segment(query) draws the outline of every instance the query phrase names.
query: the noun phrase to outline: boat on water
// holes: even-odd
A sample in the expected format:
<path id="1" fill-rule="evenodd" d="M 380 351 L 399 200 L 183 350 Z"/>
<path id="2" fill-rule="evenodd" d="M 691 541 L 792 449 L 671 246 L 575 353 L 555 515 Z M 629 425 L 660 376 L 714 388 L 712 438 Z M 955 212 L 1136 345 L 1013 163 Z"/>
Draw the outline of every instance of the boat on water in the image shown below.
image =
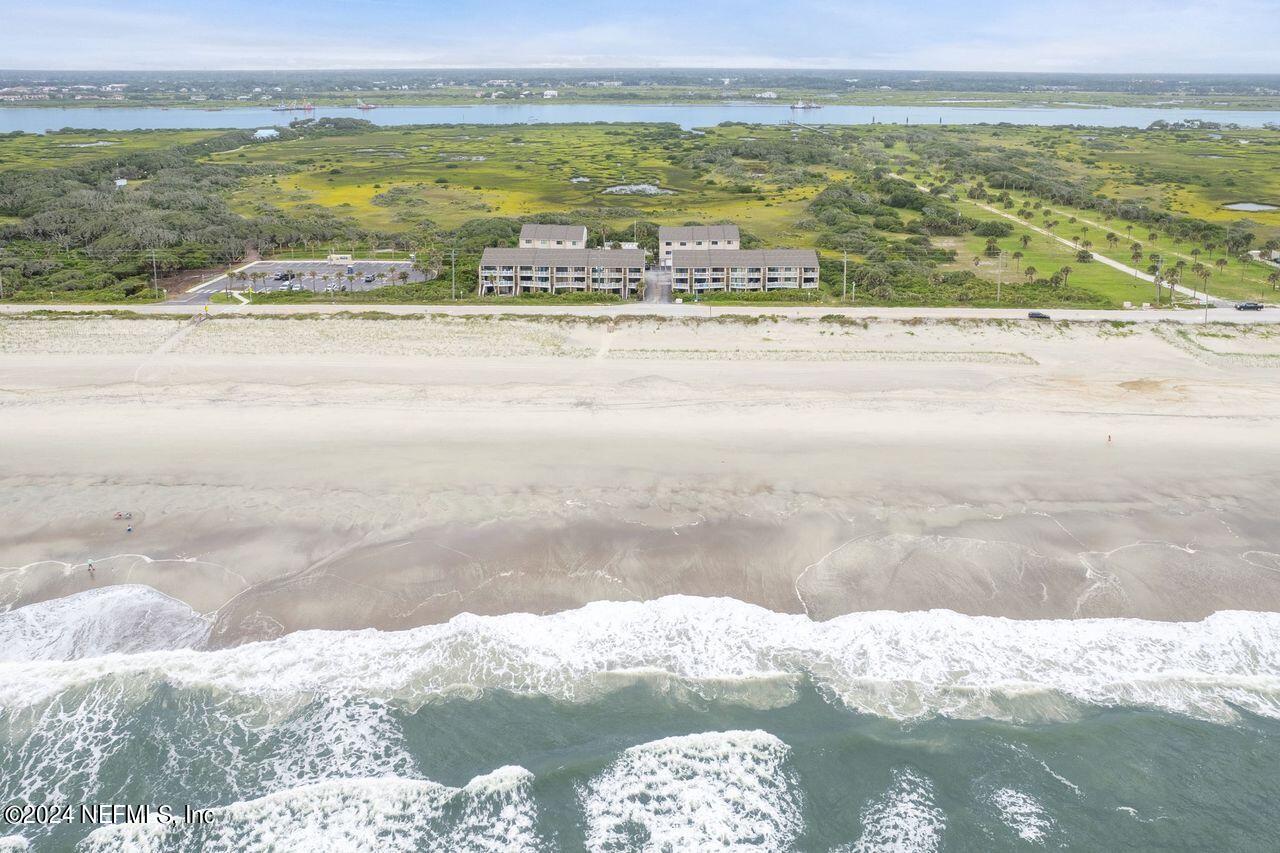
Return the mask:
<path id="1" fill-rule="evenodd" d="M 296 101 L 286 104 L 282 101 L 280 105 L 271 108 L 272 111 L 283 112 L 307 112 L 314 111 L 315 107 L 311 102 L 305 101 L 300 104 Z"/>
<path id="2" fill-rule="evenodd" d="M 377 108 L 377 105 L 373 104 L 367 104 L 357 97 L 356 108 L 363 111 L 373 110 Z"/>
<path id="3" fill-rule="evenodd" d="M 790 106 L 792 110 L 801 110 L 822 109 L 821 105 L 813 102 L 800 100 Z"/>

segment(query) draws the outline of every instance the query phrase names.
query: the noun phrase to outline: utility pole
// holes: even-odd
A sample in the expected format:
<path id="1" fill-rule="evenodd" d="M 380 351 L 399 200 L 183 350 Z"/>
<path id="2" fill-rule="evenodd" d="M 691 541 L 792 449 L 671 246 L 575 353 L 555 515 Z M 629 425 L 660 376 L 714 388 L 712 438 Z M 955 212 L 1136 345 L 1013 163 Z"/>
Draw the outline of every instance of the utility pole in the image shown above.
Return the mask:
<path id="1" fill-rule="evenodd" d="M 1004 252 L 1001 250 L 998 260 L 997 298 L 998 303 L 1002 301 L 1002 285 L 1004 265 Z"/>
<path id="2" fill-rule="evenodd" d="M 842 300 L 848 297 L 848 278 L 847 255 L 847 250 L 843 254 L 842 295 Z"/>
<path id="3" fill-rule="evenodd" d="M 157 274 L 157 265 L 154 247 L 151 251 L 151 259 L 153 271 L 153 288 L 155 291 L 157 299 L 159 298 L 159 292 Z"/>
<path id="4" fill-rule="evenodd" d="M 457 300 L 456 279 L 456 238 L 455 242 L 451 249 L 451 281 L 452 297 L 455 302 Z"/>
<path id="5" fill-rule="evenodd" d="M 1161 303 L 1161 292 L 1160 287 L 1162 258 L 1157 255 L 1155 259 L 1155 271 L 1153 277 L 1155 289 L 1155 296 L 1156 306 L 1159 307 Z"/>

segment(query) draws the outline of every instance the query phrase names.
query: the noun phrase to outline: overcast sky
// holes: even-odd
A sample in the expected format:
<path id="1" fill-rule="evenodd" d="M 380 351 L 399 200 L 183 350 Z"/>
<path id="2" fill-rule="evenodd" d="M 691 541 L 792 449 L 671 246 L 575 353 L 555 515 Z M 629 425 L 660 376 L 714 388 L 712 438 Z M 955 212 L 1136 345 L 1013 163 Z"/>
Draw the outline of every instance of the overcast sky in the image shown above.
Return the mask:
<path id="1" fill-rule="evenodd" d="M 1001 71 L 1221 72 L 1280 73 L 1280 4 L 1275 0 L 1048 0 L 1027 3 L 1020 0 L 734 0 L 634 0 L 625 4 L 606 0 L 496 0 L 489 2 L 418 0 L 240 0 L 69 2 L 62 0 L 0 0 L 0 67 L 43 69 L 221 69 L 494 67 L 805 67 Z"/>

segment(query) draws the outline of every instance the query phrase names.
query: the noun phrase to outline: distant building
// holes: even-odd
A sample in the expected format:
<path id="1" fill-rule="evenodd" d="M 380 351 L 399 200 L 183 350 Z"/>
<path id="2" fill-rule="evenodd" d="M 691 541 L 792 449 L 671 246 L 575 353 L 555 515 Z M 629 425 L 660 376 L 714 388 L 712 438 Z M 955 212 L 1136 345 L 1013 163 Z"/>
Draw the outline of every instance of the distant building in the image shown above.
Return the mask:
<path id="1" fill-rule="evenodd" d="M 513 296 L 528 293 L 599 292 L 628 298 L 643 292 L 645 258 L 642 250 L 499 248 L 484 249 L 479 267 L 478 294 Z"/>
<path id="2" fill-rule="evenodd" d="M 587 242 L 587 230 L 585 226 L 530 223 L 522 225 L 519 242 L 520 248 L 552 248 L 585 249 Z"/>
<path id="3" fill-rule="evenodd" d="M 670 265 L 673 253 L 680 250 L 697 249 L 736 250 L 740 248 L 740 233 L 737 225 L 713 225 L 709 226 L 660 226 L 658 235 L 659 261 L 662 265 Z"/>
<path id="4" fill-rule="evenodd" d="M 128 182 L 127 179 L 120 178 L 114 180 L 114 186 L 117 188 L 122 188 L 126 186 Z"/>
<path id="5" fill-rule="evenodd" d="M 778 93 L 771 91 L 767 91 L 758 93 L 753 97 L 760 99 L 776 100 L 778 97 Z"/>
<path id="6" fill-rule="evenodd" d="M 551 99 L 558 98 L 559 94 L 557 90 L 544 90 L 541 96 L 545 99 Z"/>
<path id="7" fill-rule="evenodd" d="M 722 250 L 677 250 L 672 256 L 672 285 L 675 292 L 701 293 L 711 291 L 761 291 L 787 289 L 810 289 L 819 287 L 819 264 L 816 252 L 809 249 Z"/>

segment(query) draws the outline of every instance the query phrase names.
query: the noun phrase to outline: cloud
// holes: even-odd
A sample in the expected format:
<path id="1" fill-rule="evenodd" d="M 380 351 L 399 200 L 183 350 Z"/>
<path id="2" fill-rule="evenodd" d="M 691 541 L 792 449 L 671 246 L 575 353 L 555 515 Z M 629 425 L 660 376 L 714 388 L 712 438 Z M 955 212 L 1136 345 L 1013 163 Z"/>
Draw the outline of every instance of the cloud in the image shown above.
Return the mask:
<path id="1" fill-rule="evenodd" d="M 1123 4 L 1098 0 L 975 0 L 959 5 L 947 0 L 919 0 L 911 7 L 887 0 L 753 0 L 688 2 L 653 0 L 640 5 L 603 0 L 568 0 L 539 4 L 509 0 L 447 4 L 438 0 L 365 0 L 357 5 L 337 0 L 283 0 L 266 6 L 245 0 L 208 0 L 200 4 L 164 4 L 148 0 L 118 0 L 109 6 L 48 0 L 41 5 L 0 0 L 6 38 L 4 64 L 21 68 L 149 69 L 477 67 L 633 67 L 904 68 L 938 70 L 1276 72 L 1280 19 L 1271 0 L 1220 0 L 1210 3 L 1175 0 L 1130 0 Z"/>

